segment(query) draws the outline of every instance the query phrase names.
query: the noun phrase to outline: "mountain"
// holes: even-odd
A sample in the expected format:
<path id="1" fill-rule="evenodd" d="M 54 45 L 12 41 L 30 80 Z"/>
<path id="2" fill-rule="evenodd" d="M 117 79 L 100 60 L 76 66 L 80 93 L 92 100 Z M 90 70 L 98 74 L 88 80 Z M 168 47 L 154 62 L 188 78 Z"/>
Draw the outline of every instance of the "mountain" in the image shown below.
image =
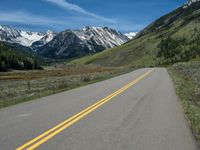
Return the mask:
<path id="1" fill-rule="evenodd" d="M 127 36 L 130 40 L 134 38 L 137 34 L 139 32 L 129 32 L 131 33 L 126 33 L 125 36 Z"/>
<path id="2" fill-rule="evenodd" d="M 90 54 L 102 51 L 103 50 L 108 48 L 112 48 L 116 46 L 118 46 L 128 41 L 128 37 L 124 35 L 118 31 L 107 27 L 91 27 L 87 26 L 87 27 L 77 30 L 66 30 L 56 35 L 50 42 L 43 46 L 39 48 L 38 53 L 43 56 L 54 58 L 68 58 L 79 57 Z"/>
<path id="3" fill-rule="evenodd" d="M 121 45 L 131 39 L 134 35 L 132 32 L 129 36 L 124 35 L 118 31 L 107 27 L 93 27 L 87 26 L 82 29 L 72 30 L 66 30 L 60 33 L 59 34 L 51 31 L 47 31 L 46 33 L 36 32 L 25 31 L 19 30 L 6 26 L 0 25 L 0 41 L 3 41 L 15 44 L 19 44 L 27 47 L 41 55 L 45 57 L 56 58 L 66 58 L 79 57 L 93 53 L 99 52 L 105 49 L 110 48 Z"/>
<path id="4" fill-rule="evenodd" d="M 8 26 L 2 25 L 0 25 L 0 41 L 3 41 L 11 43 L 17 43 L 24 46 L 31 47 L 34 42 L 34 47 L 37 47 L 42 46 L 48 42 L 54 37 L 56 33 L 55 33 L 51 31 L 47 31 L 46 33 L 36 32 L 27 31 L 19 30 L 12 28 Z M 40 42 L 40 45 L 37 45 L 36 41 Z"/>
<path id="5" fill-rule="evenodd" d="M 191 0 L 187 2 L 187 3 L 173 11 L 161 17 L 149 25 L 144 29 L 136 35 L 134 39 L 122 45 L 97 54 L 79 59 L 71 62 L 71 64 L 82 65 L 87 64 L 107 66 L 125 66 L 140 67 L 159 66 L 163 64 L 171 64 L 177 62 L 200 58 L 200 3 L 200 2 Z"/>

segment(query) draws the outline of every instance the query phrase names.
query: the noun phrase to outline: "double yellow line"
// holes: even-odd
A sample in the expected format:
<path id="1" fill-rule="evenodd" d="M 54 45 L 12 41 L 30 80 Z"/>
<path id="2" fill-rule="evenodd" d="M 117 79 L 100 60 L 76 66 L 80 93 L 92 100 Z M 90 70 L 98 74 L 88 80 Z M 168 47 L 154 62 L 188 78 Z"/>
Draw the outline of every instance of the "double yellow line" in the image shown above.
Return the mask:
<path id="1" fill-rule="evenodd" d="M 38 147 L 42 144 L 44 143 L 70 126 L 84 117 L 92 112 L 96 109 L 98 108 L 112 99 L 132 86 L 143 79 L 150 74 L 153 70 L 154 69 L 152 69 L 142 75 L 133 81 L 121 88 L 115 92 L 100 100 L 94 104 L 85 109 L 77 114 L 73 116 L 61 123 L 50 129 L 33 139 L 29 141 L 23 145 L 16 149 L 17 150 L 25 150 L 23 149 L 29 150 L 33 150 Z"/>

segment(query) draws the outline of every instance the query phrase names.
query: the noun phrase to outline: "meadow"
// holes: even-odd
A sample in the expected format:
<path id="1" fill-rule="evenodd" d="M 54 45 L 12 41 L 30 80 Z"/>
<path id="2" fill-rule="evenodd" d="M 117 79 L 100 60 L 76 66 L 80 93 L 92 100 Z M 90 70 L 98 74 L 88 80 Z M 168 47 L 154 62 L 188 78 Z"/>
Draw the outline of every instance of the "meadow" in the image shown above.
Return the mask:
<path id="1" fill-rule="evenodd" d="M 114 68 L 92 67 L 81 67 L 77 68 L 73 67 L 72 68 L 68 67 L 62 67 L 48 67 L 43 70 L 20 71 L 13 70 L 8 72 L 0 72 L 0 108 L 5 107 L 19 103 L 35 99 L 49 95 L 72 89 L 92 83 L 110 78 L 114 76 L 119 75 L 128 71 L 124 69 L 120 68 Z"/>

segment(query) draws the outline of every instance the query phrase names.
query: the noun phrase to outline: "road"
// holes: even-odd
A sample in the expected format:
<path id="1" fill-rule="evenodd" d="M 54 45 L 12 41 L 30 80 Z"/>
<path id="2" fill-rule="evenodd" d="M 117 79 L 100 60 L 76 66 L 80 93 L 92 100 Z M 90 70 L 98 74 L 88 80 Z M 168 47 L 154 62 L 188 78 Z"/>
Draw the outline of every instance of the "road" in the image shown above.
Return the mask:
<path id="1" fill-rule="evenodd" d="M 197 148 L 193 137 L 187 122 L 184 116 L 183 111 L 175 93 L 173 84 L 165 68 L 157 68 L 153 70 L 149 68 L 145 68 L 104 81 L 75 89 L 36 100 L 20 104 L 6 108 L 0 110 L 0 150 L 11 150 L 15 149 L 20 150 L 25 149 L 29 150 L 33 149 L 46 150 L 196 150 Z"/>

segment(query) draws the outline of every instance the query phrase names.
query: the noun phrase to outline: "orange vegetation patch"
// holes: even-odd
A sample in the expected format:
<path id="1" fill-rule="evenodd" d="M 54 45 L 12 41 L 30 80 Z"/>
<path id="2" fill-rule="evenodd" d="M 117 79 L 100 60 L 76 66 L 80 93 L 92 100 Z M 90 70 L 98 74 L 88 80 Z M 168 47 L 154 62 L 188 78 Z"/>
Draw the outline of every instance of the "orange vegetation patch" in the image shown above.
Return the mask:
<path id="1" fill-rule="evenodd" d="M 75 75 L 88 74 L 93 73 L 110 72 L 116 70 L 112 68 L 96 68 L 82 67 L 84 68 L 79 68 L 59 69 L 45 70 L 27 71 L 14 71 L 2 73 L 0 73 L 0 80 L 28 80 L 41 78 L 48 77 L 57 77 L 73 75 Z"/>

